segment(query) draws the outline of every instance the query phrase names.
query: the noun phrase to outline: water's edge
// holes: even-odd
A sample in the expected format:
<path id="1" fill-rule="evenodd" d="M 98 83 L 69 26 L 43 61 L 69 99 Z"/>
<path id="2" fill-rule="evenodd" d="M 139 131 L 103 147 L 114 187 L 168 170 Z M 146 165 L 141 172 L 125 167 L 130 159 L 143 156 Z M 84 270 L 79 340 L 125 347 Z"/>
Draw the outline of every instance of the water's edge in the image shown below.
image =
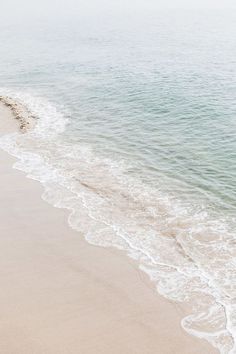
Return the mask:
<path id="1" fill-rule="evenodd" d="M 151 199 L 148 188 L 138 183 L 134 186 L 133 181 L 124 180 L 122 173 L 117 174 L 116 166 L 109 167 L 110 178 L 107 182 L 107 190 L 112 184 L 111 193 L 116 193 L 114 184 L 119 183 L 119 199 L 115 200 L 116 205 L 109 215 L 107 213 L 111 204 L 107 203 L 113 196 L 102 190 L 94 191 L 94 181 L 86 180 L 87 163 L 93 171 L 95 167 L 101 175 L 107 171 L 107 161 L 102 162 L 90 152 L 84 161 L 78 152 L 85 155 L 84 147 L 75 147 L 74 156 L 70 146 L 62 152 L 61 145 L 57 143 L 57 137 L 65 129 L 66 121 L 55 108 L 51 106 L 44 100 L 25 95 L 10 93 L 11 99 L 19 104 L 27 107 L 27 112 L 31 112 L 31 116 L 37 117 L 37 123 L 33 129 L 28 131 L 24 134 L 16 133 L 4 136 L 0 140 L 0 147 L 11 155 L 18 159 L 13 168 L 24 171 L 27 177 L 38 181 L 45 187 L 41 198 L 55 207 L 68 209 L 70 213 L 68 220 L 70 227 L 83 232 L 87 241 L 94 245 L 106 247 L 115 247 L 124 251 L 131 257 L 139 262 L 140 269 L 148 274 L 151 280 L 155 282 L 158 293 L 174 301 L 182 301 L 192 306 L 192 313 L 182 320 L 182 326 L 189 334 L 208 341 L 223 354 L 236 353 L 235 343 L 235 323 L 233 302 L 229 301 L 228 285 L 224 284 L 219 288 L 219 274 L 222 269 L 221 258 L 219 264 L 214 264 L 216 268 L 214 275 L 206 264 L 201 259 L 200 254 L 212 247 L 209 252 L 215 252 L 218 257 L 217 250 L 231 242 L 231 234 L 222 224 L 211 220 L 203 213 L 189 215 L 188 211 L 176 202 L 173 207 L 173 201 L 159 191 Z M 76 179 L 74 174 L 60 165 L 60 156 L 66 156 L 68 165 L 73 162 L 75 170 L 80 166 L 83 175 L 80 180 Z M 207 234 L 207 239 L 202 241 L 199 237 L 200 232 Z M 51 159 L 56 151 L 58 155 L 57 164 Z M 47 151 L 49 141 L 54 144 Z M 168 234 L 164 228 L 167 223 L 169 227 Z M 199 252 L 199 258 L 195 257 L 194 252 Z M 198 231 L 201 225 L 204 231 Z"/>

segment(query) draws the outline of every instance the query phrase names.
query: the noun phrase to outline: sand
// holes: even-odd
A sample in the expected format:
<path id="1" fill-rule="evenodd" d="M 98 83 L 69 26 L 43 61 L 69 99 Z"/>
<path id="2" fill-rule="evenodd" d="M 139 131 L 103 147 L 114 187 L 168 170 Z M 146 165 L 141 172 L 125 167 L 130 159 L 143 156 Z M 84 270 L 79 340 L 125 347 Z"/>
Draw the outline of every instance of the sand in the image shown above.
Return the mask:
<path id="1" fill-rule="evenodd" d="M 147 276 L 138 269 L 138 265 L 123 253 L 116 250 L 91 246 L 86 242 L 81 234 L 69 228 L 67 221 L 67 211 L 50 206 L 41 199 L 42 187 L 38 182 L 26 178 L 24 173 L 11 168 L 15 160 L 4 152 L 0 151 L 0 184 L 1 188 L 0 209 L 0 280 L 1 284 L 0 299 L 0 354 L 7 354 L 168 354 L 211 354 L 218 353 L 207 342 L 188 335 L 181 327 L 180 323 L 185 311 L 182 306 L 171 302 L 159 296 Z M 11 112 L 0 104 L 0 134 L 18 129 L 18 123 L 12 116 Z"/>

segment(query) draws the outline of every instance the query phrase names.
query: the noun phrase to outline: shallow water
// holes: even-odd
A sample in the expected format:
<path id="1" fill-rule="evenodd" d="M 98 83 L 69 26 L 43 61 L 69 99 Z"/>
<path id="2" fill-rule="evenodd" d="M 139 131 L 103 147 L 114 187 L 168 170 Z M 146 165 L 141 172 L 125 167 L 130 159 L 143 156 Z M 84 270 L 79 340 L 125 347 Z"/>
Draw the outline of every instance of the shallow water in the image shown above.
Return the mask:
<path id="1" fill-rule="evenodd" d="M 140 268 L 147 272 L 156 284 L 158 292 L 170 299 L 190 304 L 191 311 L 181 324 L 191 334 L 205 338 L 224 353 L 235 353 L 236 319 L 236 243 L 235 239 L 236 177 L 236 127 L 235 123 L 236 105 L 236 48 L 234 44 L 236 25 L 233 13 L 199 13 L 167 13 L 147 15 L 130 20 L 126 18 L 109 18 L 96 25 L 86 20 L 41 23 L 1 26 L 0 94 L 8 95 L 27 106 L 38 118 L 35 130 L 23 135 L 16 134 L 3 137 L 0 143 L 3 148 L 19 158 L 16 168 L 26 171 L 29 177 L 39 180 L 45 187 L 43 198 L 57 207 L 69 208 L 70 212 L 69 222 L 72 227 L 82 232 L 90 243 L 106 247 L 113 246 L 124 250 L 139 262 Z"/>

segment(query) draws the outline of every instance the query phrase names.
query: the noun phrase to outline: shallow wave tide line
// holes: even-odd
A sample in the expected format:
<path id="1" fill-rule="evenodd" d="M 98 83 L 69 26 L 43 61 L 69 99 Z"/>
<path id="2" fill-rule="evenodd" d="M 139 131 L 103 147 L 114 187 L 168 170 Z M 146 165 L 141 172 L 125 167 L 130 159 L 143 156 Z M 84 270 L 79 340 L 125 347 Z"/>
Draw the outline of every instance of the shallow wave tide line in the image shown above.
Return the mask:
<path id="1" fill-rule="evenodd" d="M 56 207 L 69 209 L 69 223 L 71 227 L 83 233 L 87 241 L 95 245 L 106 247 L 115 247 L 124 251 L 138 262 L 140 268 L 147 273 L 155 284 L 158 292 L 166 298 L 188 304 L 190 314 L 182 320 L 182 326 L 188 333 L 207 340 L 223 354 L 236 353 L 236 305 L 234 300 L 236 295 L 235 272 L 235 264 L 236 246 L 233 230 L 224 220 L 212 218 L 203 208 L 197 211 L 158 189 L 151 188 L 140 181 L 129 176 L 126 166 L 114 161 L 99 157 L 89 145 L 71 143 L 63 134 L 66 127 L 67 120 L 55 107 L 42 98 L 35 97 L 30 94 L 15 93 L 8 90 L 1 90 L 1 94 L 26 107 L 27 112 L 37 118 L 35 127 L 24 134 L 18 133 L 3 136 L 0 140 L 0 147 L 19 159 L 14 167 L 25 172 L 27 177 L 40 181 L 44 187 L 43 199 Z"/>

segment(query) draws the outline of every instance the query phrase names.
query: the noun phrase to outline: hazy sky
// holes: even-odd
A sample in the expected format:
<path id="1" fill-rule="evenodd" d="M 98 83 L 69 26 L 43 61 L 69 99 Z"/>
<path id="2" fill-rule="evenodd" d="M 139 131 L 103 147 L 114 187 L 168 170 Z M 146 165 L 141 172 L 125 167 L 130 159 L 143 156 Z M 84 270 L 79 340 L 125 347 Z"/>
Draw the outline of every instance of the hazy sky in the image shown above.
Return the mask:
<path id="1" fill-rule="evenodd" d="M 15 16 L 19 17 L 31 15 L 41 16 L 64 15 L 94 14 L 121 13 L 139 12 L 144 10 L 149 11 L 150 9 L 156 11 L 162 8 L 184 8 L 188 9 L 195 8 L 232 8 L 236 9 L 236 0 L 10 0 L 6 1 L 2 1 L 0 11 L 2 18 L 7 10 L 9 11 L 12 17 Z"/>

